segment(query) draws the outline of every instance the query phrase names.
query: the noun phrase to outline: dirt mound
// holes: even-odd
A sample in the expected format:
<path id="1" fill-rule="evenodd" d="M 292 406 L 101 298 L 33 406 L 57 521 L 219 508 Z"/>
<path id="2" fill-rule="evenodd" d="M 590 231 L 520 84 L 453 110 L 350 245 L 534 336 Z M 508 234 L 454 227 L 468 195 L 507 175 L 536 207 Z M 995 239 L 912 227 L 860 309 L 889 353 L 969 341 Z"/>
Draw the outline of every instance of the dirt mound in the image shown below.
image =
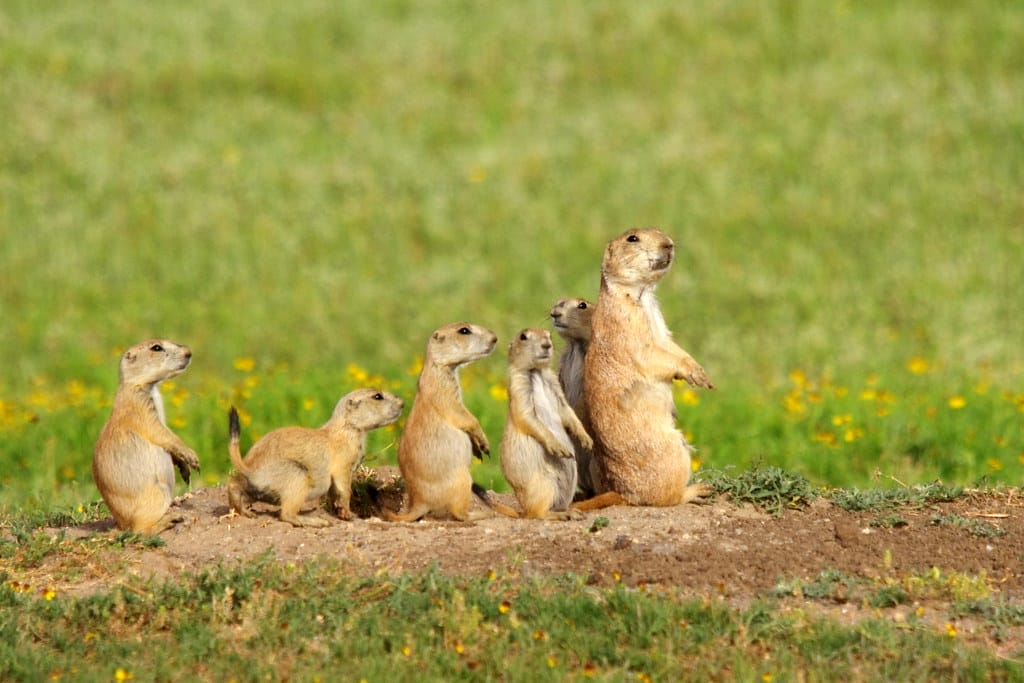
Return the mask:
<path id="1" fill-rule="evenodd" d="M 474 575 L 517 561 L 525 574 L 573 573 L 587 575 L 596 583 L 617 579 L 628 583 L 669 584 L 701 592 L 711 590 L 753 595 L 770 589 L 782 579 L 810 580 L 826 569 L 854 576 L 877 576 L 882 570 L 902 574 L 927 572 L 933 568 L 976 574 L 985 571 L 1005 594 L 1024 597 L 1024 497 L 1011 492 L 967 494 L 954 501 L 915 509 L 900 508 L 897 513 L 849 512 L 821 498 L 808 508 L 775 515 L 720 499 L 707 504 L 665 508 L 616 506 L 569 522 L 520 520 L 497 517 L 472 523 L 428 519 L 415 523 L 386 523 L 379 518 L 381 504 L 397 510 L 402 496 L 393 471 L 380 471 L 374 496 L 356 496 L 353 508 L 361 518 L 317 529 L 299 529 L 278 520 L 274 506 L 255 505 L 256 517 L 230 516 L 223 487 L 199 489 L 174 503 L 185 520 L 162 534 L 166 546 L 147 550 L 125 550 L 137 554 L 139 573 L 174 573 L 220 561 L 244 560 L 270 550 L 282 561 L 299 561 L 322 556 L 340 560 L 357 573 L 415 572 L 434 564 L 445 574 Z M 93 533 L 111 525 L 102 523 L 70 530 L 73 536 Z M 516 507 L 512 495 L 492 494 L 497 500 Z M 329 517 L 325 510 L 306 513 Z"/>

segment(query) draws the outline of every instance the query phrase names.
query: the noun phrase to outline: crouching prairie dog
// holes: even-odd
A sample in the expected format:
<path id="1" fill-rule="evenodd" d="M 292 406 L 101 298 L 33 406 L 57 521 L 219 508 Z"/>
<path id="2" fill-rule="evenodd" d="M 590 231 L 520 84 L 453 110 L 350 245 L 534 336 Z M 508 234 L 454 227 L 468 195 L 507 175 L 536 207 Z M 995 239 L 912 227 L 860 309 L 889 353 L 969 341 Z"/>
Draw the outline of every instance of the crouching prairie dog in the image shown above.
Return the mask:
<path id="1" fill-rule="evenodd" d="M 318 429 L 293 426 L 276 429 L 257 440 L 243 460 L 239 447 L 240 431 L 238 412 L 232 407 L 229 414 L 229 454 L 235 471 L 227 486 L 229 505 L 232 511 L 251 517 L 250 502 L 257 501 L 280 505 L 279 519 L 295 526 L 322 527 L 331 524 L 327 519 L 299 513 L 304 503 L 317 501 L 326 493 L 337 516 L 344 520 L 351 519 L 350 501 L 352 475 L 364 458 L 367 432 L 395 422 L 401 414 L 404 402 L 394 394 L 367 387 L 347 394 L 338 401 L 329 420 Z"/>
<path id="2" fill-rule="evenodd" d="M 573 411 L 586 427 L 586 416 L 583 385 L 584 361 L 592 330 L 593 304 L 585 299 L 571 298 L 560 300 L 553 306 L 549 314 L 554 328 L 565 342 L 558 363 L 558 379 L 567 400 Z M 593 457 L 591 447 L 585 447 L 575 436 L 569 433 L 575 450 L 578 476 L 577 486 L 585 496 L 592 496 L 595 492 L 591 470 Z"/>
<path id="3" fill-rule="evenodd" d="M 691 447 L 676 427 L 671 382 L 678 379 L 706 389 L 714 386 L 703 368 L 673 341 L 654 294 L 655 287 L 674 261 L 674 243 L 658 229 L 631 229 L 609 242 L 603 256 L 600 291 L 593 315 L 591 340 L 584 361 L 585 405 L 594 445 L 598 489 L 619 492 L 630 504 L 664 506 L 685 503 L 708 492 L 705 485 L 688 485 L 691 472 Z"/>
<path id="4" fill-rule="evenodd" d="M 571 434 L 589 451 L 593 442 L 571 407 L 550 366 L 553 346 L 550 333 L 541 329 L 523 329 L 510 344 L 508 362 L 508 385 L 509 403 L 500 452 L 500 461 L 504 476 L 513 489 L 526 518 L 569 519 L 574 515 L 570 509 L 577 486 L 577 468 Z"/>
<path id="5" fill-rule="evenodd" d="M 446 514 L 463 521 L 492 515 L 490 511 L 473 511 L 469 510 L 473 492 L 489 505 L 486 494 L 471 481 L 470 466 L 474 455 L 489 454 L 489 442 L 477 418 L 464 406 L 458 372 L 462 366 L 491 355 L 498 339 L 493 331 L 468 323 L 460 322 L 446 325 L 434 331 L 428 341 L 415 397 L 399 443 L 398 461 L 408 498 L 408 507 L 406 513 L 385 512 L 385 518 L 391 521 L 416 521 L 429 513 Z"/>
<path id="6" fill-rule="evenodd" d="M 174 468 L 178 468 L 184 481 L 189 482 L 191 470 L 199 470 L 200 466 L 196 453 L 168 428 L 159 387 L 160 383 L 183 372 L 190 364 L 192 353 L 188 347 L 165 339 L 153 339 L 136 344 L 122 354 L 119 364 L 119 382 L 110 417 L 104 426 L 95 445 L 92 466 L 94 480 L 118 527 L 124 530 L 160 533 L 179 519 L 167 513 L 172 501 L 175 481 Z"/>

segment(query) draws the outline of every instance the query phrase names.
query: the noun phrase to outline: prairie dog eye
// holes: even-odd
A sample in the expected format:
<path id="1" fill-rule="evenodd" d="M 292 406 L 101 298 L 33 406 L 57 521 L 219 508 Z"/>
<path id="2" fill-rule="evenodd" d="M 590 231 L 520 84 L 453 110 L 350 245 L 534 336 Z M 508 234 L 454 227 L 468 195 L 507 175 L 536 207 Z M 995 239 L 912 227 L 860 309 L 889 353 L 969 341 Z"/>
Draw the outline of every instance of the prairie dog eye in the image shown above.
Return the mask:
<path id="1" fill-rule="evenodd" d="M 627 237 L 627 241 L 630 242 L 639 242 L 639 238 L 636 234 L 632 234 Z"/>
<path id="2" fill-rule="evenodd" d="M 580 310 L 584 310 L 588 307 L 586 302 L 580 302 L 576 307 Z"/>
<path id="3" fill-rule="evenodd" d="M 164 347 L 162 345 L 158 344 L 153 344 L 150 348 L 151 351 L 156 352 L 162 352 L 164 351 Z"/>
<path id="4" fill-rule="evenodd" d="M 519 338 L 521 339 L 519 340 L 526 341 L 527 339 L 527 334 L 525 333 L 521 333 Z"/>
<path id="5" fill-rule="evenodd" d="M 458 330 L 458 333 L 464 335 L 468 335 L 472 334 L 472 331 L 467 327 L 463 327 Z"/>
<path id="6" fill-rule="evenodd" d="M 379 401 L 384 399 L 384 397 L 382 393 L 378 392 L 373 395 L 372 398 Z"/>

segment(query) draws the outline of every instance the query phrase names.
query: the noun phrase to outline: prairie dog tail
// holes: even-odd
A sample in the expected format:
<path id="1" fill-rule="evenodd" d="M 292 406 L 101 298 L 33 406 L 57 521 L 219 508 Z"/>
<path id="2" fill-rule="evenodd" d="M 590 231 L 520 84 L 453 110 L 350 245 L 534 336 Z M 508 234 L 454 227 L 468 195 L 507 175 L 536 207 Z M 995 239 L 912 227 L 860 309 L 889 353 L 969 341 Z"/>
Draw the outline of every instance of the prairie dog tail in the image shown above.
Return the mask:
<path id="1" fill-rule="evenodd" d="M 492 501 L 486 489 L 474 482 L 472 485 L 472 491 L 487 507 L 504 516 L 515 518 L 521 517 L 516 510 L 497 501 Z"/>
<path id="2" fill-rule="evenodd" d="M 236 471 L 246 474 L 248 470 L 242 458 L 240 447 L 240 424 L 239 415 L 235 407 L 231 406 L 229 413 L 229 453 L 232 464 Z"/>

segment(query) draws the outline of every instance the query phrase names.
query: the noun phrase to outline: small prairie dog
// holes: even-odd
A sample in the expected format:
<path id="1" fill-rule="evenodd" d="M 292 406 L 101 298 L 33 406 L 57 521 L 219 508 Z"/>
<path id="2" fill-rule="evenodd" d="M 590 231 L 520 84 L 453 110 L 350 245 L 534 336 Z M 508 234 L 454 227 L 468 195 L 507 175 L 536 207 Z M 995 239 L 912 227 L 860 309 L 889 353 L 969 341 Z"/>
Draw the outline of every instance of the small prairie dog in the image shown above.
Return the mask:
<path id="1" fill-rule="evenodd" d="M 682 379 L 697 387 L 714 388 L 704 369 L 673 341 L 655 297 L 655 286 L 673 263 L 674 247 L 672 240 L 658 229 L 632 229 L 610 241 L 603 256 L 600 292 L 593 315 L 591 340 L 584 361 L 584 389 L 588 423 L 593 437 L 598 489 L 619 492 L 630 504 L 665 506 L 685 503 L 708 492 L 704 485 L 689 485 L 691 447 L 676 427 L 671 382 Z"/>
<path id="2" fill-rule="evenodd" d="M 585 420 L 583 381 L 585 353 L 590 342 L 594 305 L 585 299 L 571 298 L 558 301 L 549 313 L 553 326 L 565 342 L 558 364 L 558 378 L 566 398 L 573 411 L 581 420 Z M 576 453 L 576 460 L 578 475 L 577 485 L 586 497 L 594 494 L 593 478 L 591 472 L 592 452 L 590 447 L 584 447 L 580 441 L 570 434 Z"/>
<path id="3" fill-rule="evenodd" d="M 577 470 L 570 433 L 588 450 L 593 446 L 591 439 L 569 404 L 550 365 L 553 347 L 550 333 L 541 329 L 523 329 L 509 346 L 509 405 L 501 443 L 500 458 L 504 476 L 512 486 L 526 518 L 569 519 L 573 516 L 569 508 L 576 490 Z"/>
<path id="4" fill-rule="evenodd" d="M 192 353 L 188 347 L 162 338 L 137 343 L 122 354 L 119 365 L 119 385 L 114 400 L 111 414 L 100 434 L 94 450 L 92 465 L 94 481 L 120 529 L 132 531 L 160 533 L 178 520 L 167 514 L 172 500 L 175 482 L 174 469 L 178 469 L 187 484 L 191 469 L 200 470 L 199 461 L 195 452 L 167 427 L 159 383 L 183 372 L 190 364 Z"/>
<path id="5" fill-rule="evenodd" d="M 331 524 L 325 518 L 299 514 L 304 503 L 317 501 L 326 493 L 338 518 L 345 520 L 351 519 L 350 498 L 353 472 L 364 459 L 367 432 L 392 423 L 401 415 L 403 401 L 393 394 L 373 388 L 352 391 L 338 401 L 329 420 L 318 429 L 293 426 L 276 429 L 256 441 L 243 461 L 239 446 L 240 429 L 237 411 L 232 407 L 229 416 L 229 455 L 236 471 L 227 485 L 229 504 L 232 511 L 251 517 L 253 513 L 248 506 L 254 500 L 280 505 L 280 519 L 295 526 L 322 527 Z"/>
<path id="6" fill-rule="evenodd" d="M 492 515 L 490 511 L 470 511 L 470 503 L 475 490 L 470 473 L 471 457 L 489 453 L 489 442 L 477 418 L 464 406 L 458 372 L 462 366 L 490 355 L 495 347 L 498 337 L 491 330 L 465 322 L 447 324 L 434 331 L 428 341 L 416 395 L 399 443 L 398 460 L 408 497 L 408 511 L 402 515 L 386 511 L 385 516 L 389 521 L 415 521 L 430 513 L 441 514 L 446 513 L 461 521 Z M 480 496 L 485 502 L 489 502 L 484 494 Z"/>

